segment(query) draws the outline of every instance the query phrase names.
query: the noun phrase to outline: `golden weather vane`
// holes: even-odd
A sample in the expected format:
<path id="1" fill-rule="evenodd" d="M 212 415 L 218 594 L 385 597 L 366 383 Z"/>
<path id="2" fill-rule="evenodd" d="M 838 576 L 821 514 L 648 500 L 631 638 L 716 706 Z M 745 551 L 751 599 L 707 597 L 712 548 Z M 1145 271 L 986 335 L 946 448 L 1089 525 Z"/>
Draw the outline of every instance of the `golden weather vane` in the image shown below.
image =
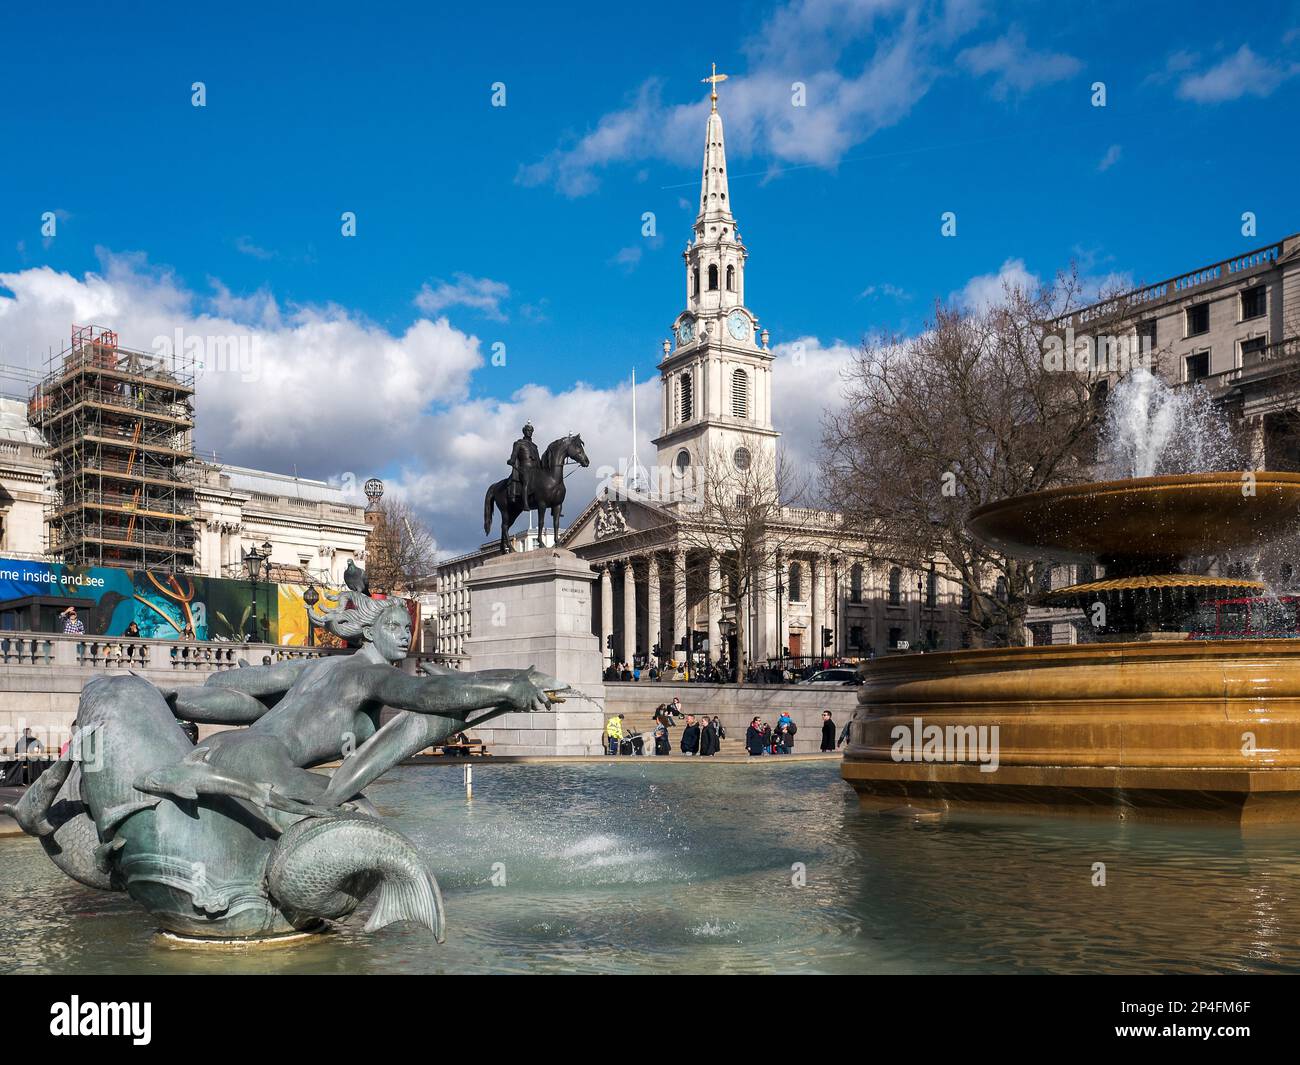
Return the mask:
<path id="1" fill-rule="evenodd" d="M 712 71 L 711 75 L 705 78 L 701 79 L 702 83 L 711 83 L 711 106 L 712 111 L 716 112 L 717 94 L 717 84 L 728 79 L 728 75 L 717 73 L 716 66 L 716 62 L 711 64 Z"/>

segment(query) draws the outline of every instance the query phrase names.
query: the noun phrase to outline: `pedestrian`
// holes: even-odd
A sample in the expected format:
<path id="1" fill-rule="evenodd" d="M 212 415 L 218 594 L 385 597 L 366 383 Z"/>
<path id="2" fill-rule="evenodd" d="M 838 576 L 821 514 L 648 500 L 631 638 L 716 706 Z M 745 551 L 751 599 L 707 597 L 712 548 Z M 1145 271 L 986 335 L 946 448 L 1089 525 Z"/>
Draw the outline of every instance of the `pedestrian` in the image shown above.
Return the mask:
<path id="1" fill-rule="evenodd" d="M 820 751 L 825 752 L 834 752 L 836 748 L 836 729 L 831 712 L 827 710 L 822 713 L 822 733 Z"/>
<path id="2" fill-rule="evenodd" d="M 671 714 L 676 717 L 680 717 L 684 716 L 684 711 L 681 704 L 680 697 L 675 694 L 669 709 Z"/>
<path id="3" fill-rule="evenodd" d="M 667 727 L 661 722 L 656 724 L 654 732 L 654 751 L 656 756 L 663 756 L 670 755 L 671 751 L 671 746 L 669 741 Z"/>
<path id="4" fill-rule="evenodd" d="M 75 606 L 69 606 L 59 616 L 62 621 L 62 633 L 67 634 L 81 635 L 85 633 L 84 623 L 79 618 Z"/>
<path id="5" fill-rule="evenodd" d="M 613 715 L 607 723 L 606 730 L 608 753 L 614 756 L 618 755 L 622 737 L 622 715 Z"/>
<path id="6" fill-rule="evenodd" d="M 837 742 L 837 747 L 842 746 L 849 741 L 852 719 L 843 727 Z"/>
<path id="7" fill-rule="evenodd" d="M 123 635 L 128 638 L 140 638 L 140 631 L 136 622 L 133 618 L 126 628 Z"/>
<path id="8" fill-rule="evenodd" d="M 764 752 L 764 743 L 762 731 L 759 725 L 759 717 L 753 717 L 746 731 L 746 748 L 749 756 L 761 756 Z"/>
<path id="9" fill-rule="evenodd" d="M 699 752 L 701 756 L 711 756 L 717 752 L 717 741 L 716 732 L 711 721 L 707 717 L 701 719 Z"/>
<path id="10" fill-rule="evenodd" d="M 32 755 L 42 753 L 44 748 L 40 740 L 35 737 L 30 727 L 24 729 L 24 733 L 15 744 L 15 753 Z"/>
<path id="11" fill-rule="evenodd" d="M 700 750 L 700 727 L 694 716 L 687 714 L 686 722 L 680 742 L 680 749 L 684 755 L 698 755 Z"/>
<path id="12" fill-rule="evenodd" d="M 726 738 L 725 730 L 722 725 L 719 718 L 715 715 L 712 720 L 713 725 L 716 732 L 715 753 L 720 752 L 720 741 Z"/>

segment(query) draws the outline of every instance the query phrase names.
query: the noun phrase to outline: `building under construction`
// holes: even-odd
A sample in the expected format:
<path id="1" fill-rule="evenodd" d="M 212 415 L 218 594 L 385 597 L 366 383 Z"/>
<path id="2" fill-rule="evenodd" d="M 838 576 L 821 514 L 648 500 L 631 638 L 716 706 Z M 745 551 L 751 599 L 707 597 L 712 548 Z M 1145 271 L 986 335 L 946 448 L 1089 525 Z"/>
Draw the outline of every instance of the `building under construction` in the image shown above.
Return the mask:
<path id="1" fill-rule="evenodd" d="M 116 333 L 95 326 L 73 327 L 70 347 L 50 358 L 44 378 L 33 389 L 29 403 L 29 422 L 43 433 L 54 469 L 48 521 L 51 553 L 66 564 L 115 566 L 170 571 L 191 569 L 195 563 L 195 492 L 190 482 L 194 420 L 194 360 L 180 352 L 162 355 L 121 348 Z"/>

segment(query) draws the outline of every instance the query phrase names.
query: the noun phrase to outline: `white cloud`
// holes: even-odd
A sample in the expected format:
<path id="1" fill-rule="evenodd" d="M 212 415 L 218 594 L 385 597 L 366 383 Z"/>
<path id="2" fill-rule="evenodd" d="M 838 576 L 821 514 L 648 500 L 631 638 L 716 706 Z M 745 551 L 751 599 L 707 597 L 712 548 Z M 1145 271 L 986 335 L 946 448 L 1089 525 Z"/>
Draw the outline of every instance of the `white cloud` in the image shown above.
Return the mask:
<path id="1" fill-rule="evenodd" d="M 1008 288 L 1017 288 L 1033 291 L 1041 285 L 1040 279 L 1028 270 L 1023 259 L 1015 258 L 1005 260 L 996 273 L 978 275 L 970 279 L 962 289 L 952 295 L 951 299 L 960 306 L 976 311 L 984 310 L 1001 299 Z"/>
<path id="2" fill-rule="evenodd" d="M 477 310 L 486 318 L 503 322 L 506 318 L 501 309 L 501 303 L 509 298 L 510 290 L 507 284 L 486 278 L 477 278 L 464 273 L 456 273 L 454 282 L 439 281 L 435 287 L 425 283 L 414 299 L 414 306 L 428 314 L 437 314 L 451 307 L 464 306 Z"/>
<path id="3" fill-rule="evenodd" d="M 866 287 L 859 295 L 859 299 L 868 298 L 874 299 L 882 297 L 886 297 L 899 301 L 905 301 L 911 299 L 911 294 L 901 287 L 887 282 L 878 285 L 873 284 Z"/>
<path id="4" fill-rule="evenodd" d="M 244 235 L 237 238 L 235 242 L 235 249 L 243 254 L 265 261 L 270 260 L 276 257 L 276 253 L 254 243 L 249 236 Z"/>
<path id="5" fill-rule="evenodd" d="M 1122 147 L 1117 144 L 1112 144 L 1107 150 L 1105 154 L 1098 164 L 1097 169 L 1100 172 L 1105 172 L 1118 162 L 1122 153 Z"/>
<path id="6" fill-rule="evenodd" d="M 792 0 L 767 19 L 743 46 L 749 69 L 734 72 L 721 88 L 729 154 L 733 159 L 767 154 L 773 164 L 835 166 L 849 150 L 905 117 L 943 72 L 941 53 L 955 35 L 965 32 L 978 18 L 978 4 L 965 1 L 923 11 L 900 0 Z M 584 196 L 599 187 L 599 171 L 613 163 L 654 159 L 682 165 L 699 161 L 708 102 L 702 87 L 695 103 L 665 103 L 663 83 L 654 78 L 643 83 L 625 108 L 603 115 L 592 130 L 561 145 L 536 162 L 520 167 L 517 180 L 526 185 L 552 184 L 566 196 Z M 796 81 L 806 88 L 806 106 L 792 106 Z M 866 60 L 846 57 L 852 47 L 872 46 Z"/>
<path id="7" fill-rule="evenodd" d="M 1014 93 L 1024 93 L 1040 85 L 1053 83 L 1074 76 L 1082 69 L 1081 61 L 1067 54 L 1045 51 L 1037 52 L 1030 48 L 1024 34 L 1020 29 L 1013 27 L 1005 34 L 995 40 L 971 47 L 961 52 L 957 58 L 959 64 L 976 76 L 994 76 L 993 97 L 1003 100 Z"/>
<path id="8" fill-rule="evenodd" d="M 640 261 L 642 256 L 642 247 L 635 245 L 631 245 L 621 249 L 610 259 L 610 263 L 624 268 L 629 271 L 635 267 Z"/>
<path id="9" fill-rule="evenodd" d="M 1300 63 L 1273 62 L 1257 55 L 1244 43 L 1237 51 L 1201 73 L 1188 74 L 1180 81 L 1177 91 L 1179 97 L 1201 103 L 1219 103 L 1238 99 L 1244 96 L 1268 97 L 1284 82 L 1300 72 Z"/>
<path id="10" fill-rule="evenodd" d="M 228 337 L 244 355 L 223 362 L 209 357 L 209 368 L 199 375 L 196 395 L 198 448 L 237 464 L 325 477 L 351 471 L 362 477 L 408 455 L 421 439 L 428 411 L 464 400 L 472 372 L 483 363 L 478 339 L 451 326 L 446 318 L 418 320 L 396 336 L 344 308 L 307 306 L 281 309 L 269 292 L 241 299 L 218 285 L 211 297 L 186 290 L 169 271 L 151 268 L 141 256 L 101 255 L 104 271 L 79 278 L 44 267 L 0 275 L 0 362 L 41 367 L 47 348 L 65 345 L 70 323 L 95 324 L 118 330 L 124 346 L 151 351 L 180 338 L 206 345 Z"/>

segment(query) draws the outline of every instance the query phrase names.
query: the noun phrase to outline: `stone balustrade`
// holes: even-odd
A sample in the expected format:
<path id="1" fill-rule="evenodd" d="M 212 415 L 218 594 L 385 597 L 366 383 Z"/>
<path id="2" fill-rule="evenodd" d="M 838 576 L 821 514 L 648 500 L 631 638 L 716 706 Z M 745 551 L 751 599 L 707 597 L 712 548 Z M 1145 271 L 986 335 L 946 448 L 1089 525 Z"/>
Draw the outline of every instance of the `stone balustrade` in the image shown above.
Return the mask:
<path id="1" fill-rule="evenodd" d="M 175 684 L 183 673 L 180 683 L 201 684 L 215 671 L 238 668 L 241 661 L 258 666 L 268 657 L 273 663 L 350 652 L 331 648 L 311 648 L 260 643 L 178 641 L 95 635 L 72 635 L 11 631 L 0 633 L 0 749 L 13 747 L 14 737 L 30 726 L 47 749 L 55 749 L 67 738 L 83 685 L 95 675 L 130 670 L 159 685 Z"/>
<path id="2" fill-rule="evenodd" d="M 0 678 L 11 669 L 26 667 L 100 669 L 134 668 L 143 671 L 193 671 L 210 672 L 221 669 L 237 668 L 241 659 L 251 664 L 259 664 L 268 656 L 273 662 L 319 657 L 340 652 L 331 648 L 289 647 L 263 643 L 203 642 L 100 636 L 11 632 L 0 637 Z"/>

